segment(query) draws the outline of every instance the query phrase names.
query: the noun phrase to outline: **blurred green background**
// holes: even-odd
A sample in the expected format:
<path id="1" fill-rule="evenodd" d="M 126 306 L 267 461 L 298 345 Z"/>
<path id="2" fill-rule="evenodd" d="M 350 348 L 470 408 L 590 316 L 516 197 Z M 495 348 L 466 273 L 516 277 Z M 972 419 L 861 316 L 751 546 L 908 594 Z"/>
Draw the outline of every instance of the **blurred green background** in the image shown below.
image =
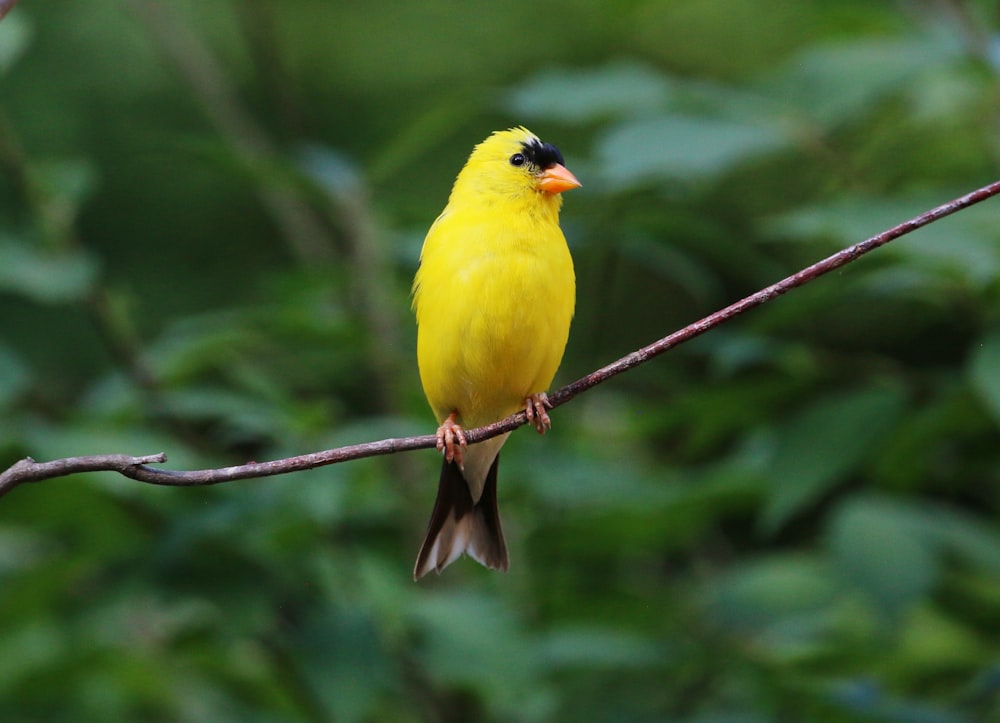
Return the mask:
<path id="1" fill-rule="evenodd" d="M 1000 12 L 993 1 L 622 0 L 608 3 L 264 0 L 25 0 L 0 25 L 0 464 L 84 454 L 167 452 L 173 469 L 217 467 L 434 430 L 417 378 L 408 291 L 422 239 L 471 147 L 493 130 L 523 123 L 560 149 L 585 187 L 566 196 L 562 220 L 577 264 L 579 301 L 570 343 L 557 384 L 570 381 L 836 250 L 1000 176 Z M 508 574 L 489 573 L 466 559 L 416 585 L 409 577 L 435 493 L 439 458 L 430 450 L 206 489 L 162 489 L 99 473 L 22 486 L 0 501 L 0 721 L 680 721 L 686 723 L 833 721 L 956 723 L 1000 720 L 1000 203 L 994 200 L 933 225 L 558 408 L 549 436 L 518 431 L 505 447 L 499 494 L 513 563 Z"/>

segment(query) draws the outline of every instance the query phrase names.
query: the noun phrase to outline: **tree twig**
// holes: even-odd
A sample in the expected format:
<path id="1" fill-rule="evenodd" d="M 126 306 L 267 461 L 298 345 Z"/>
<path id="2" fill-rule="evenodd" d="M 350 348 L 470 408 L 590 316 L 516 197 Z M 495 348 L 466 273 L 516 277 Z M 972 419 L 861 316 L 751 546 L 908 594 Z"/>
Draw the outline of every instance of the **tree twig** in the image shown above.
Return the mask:
<path id="1" fill-rule="evenodd" d="M 170 486 L 201 486 L 288 473 L 361 458 L 434 447 L 437 443 L 434 434 L 370 442 L 267 462 L 255 462 L 224 468 L 188 471 L 173 471 L 154 468 L 148 465 L 167 461 L 164 453 L 140 457 L 121 455 L 101 455 L 69 458 L 41 463 L 26 457 L 0 474 L 0 497 L 22 484 L 83 472 L 112 471 L 141 482 Z M 553 407 L 561 406 L 579 394 L 706 332 L 743 313 L 843 266 L 893 240 L 1000 193 L 999 180 L 934 208 L 854 245 L 850 246 L 759 291 L 577 380 L 549 396 Z M 495 423 L 465 432 L 469 443 L 479 442 L 512 430 L 527 423 L 523 410 Z"/>

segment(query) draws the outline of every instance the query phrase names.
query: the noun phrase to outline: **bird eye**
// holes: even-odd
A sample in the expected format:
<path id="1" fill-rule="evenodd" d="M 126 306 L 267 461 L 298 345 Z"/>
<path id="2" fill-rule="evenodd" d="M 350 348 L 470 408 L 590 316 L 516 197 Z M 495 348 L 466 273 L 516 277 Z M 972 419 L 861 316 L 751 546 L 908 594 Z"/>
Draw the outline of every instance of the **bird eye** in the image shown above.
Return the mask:
<path id="1" fill-rule="evenodd" d="M 510 157 L 509 161 L 511 165 L 517 167 L 522 166 L 525 162 L 525 156 L 520 153 L 516 153 Z"/>

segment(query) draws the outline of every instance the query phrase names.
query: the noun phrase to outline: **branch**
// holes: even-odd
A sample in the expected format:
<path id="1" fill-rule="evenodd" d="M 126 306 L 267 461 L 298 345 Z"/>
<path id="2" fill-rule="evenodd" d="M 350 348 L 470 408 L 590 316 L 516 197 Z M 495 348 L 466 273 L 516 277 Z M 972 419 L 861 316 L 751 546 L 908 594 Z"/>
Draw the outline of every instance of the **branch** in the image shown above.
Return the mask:
<path id="1" fill-rule="evenodd" d="M 148 464 L 166 462 L 166 455 L 162 453 L 148 456 L 104 455 L 67 458 L 43 464 L 26 457 L 0 474 L 0 497 L 24 482 L 33 482 L 82 472 L 113 471 L 140 482 L 169 486 L 201 486 L 295 472 L 350 460 L 434 447 L 437 441 L 433 434 L 359 444 L 262 463 L 255 462 L 225 468 L 189 471 L 173 471 L 154 468 Z M 834 254 L 790 276 L 622 358 L 562 388 L 549 396 L 553 408 L 563 405 L 582 392 L 649 360 L 795 288 L 810 282 L 853 261 L 893 240 L 1000 193 L 1000 179 L 988 185 L 925 212 L 911 219 Z M 528 422 L 522 411 L 495 423 L 465 432 L 469 443 L 476 443 L 512 430 Z"/>

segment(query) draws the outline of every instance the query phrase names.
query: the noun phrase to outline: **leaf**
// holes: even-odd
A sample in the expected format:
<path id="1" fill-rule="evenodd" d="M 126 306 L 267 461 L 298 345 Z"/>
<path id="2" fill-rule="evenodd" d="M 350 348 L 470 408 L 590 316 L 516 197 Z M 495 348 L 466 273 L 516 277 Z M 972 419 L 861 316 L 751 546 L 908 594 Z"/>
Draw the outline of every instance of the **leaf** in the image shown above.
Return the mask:
<path id="1" fill-rule="evenodd" d="M 890 253 L 895 254 L 919 269 L 936 274 L 950 274 L 958 277 L 978 288 L 985 288 L 994 283 L 1000 271 L 1000 252 L 997 245 L 996 220 L 996 208 L 980 206 L 962 212 L 933 226 L 927 233 L 916 233 L 909 236 L 904 241 L 891 247 Z M 934 204 L 928 202 L 924 208 L 929 208 Z"/>
<path id="2" fill-rule="evenodd" d="M 948 508 L 940 504 L 922 510 L 919 525 L 922 535 L 968 562 L 981 567 L 994 576 L 1000 576 L 1000 535 L 994 528 L 972 515 L 961 510 Z"/>
<path id="3" fill-rule="evenodd" d="M 601 173 L 612 184 L 620 188 L 631 188 L 652 180 L 705 178 L 724 173 L 744 162 L 784 147 L 788 139 L 773 127 L 707 117 L 676 115 L 624 122 L 615 126 L 598 141 L 597 152 Z"/>
<path id="4" fill-rule="evenodd" d="M 98 175 L 95 165 L 83 159 L 68 158 L 35 163 L 32 169 L 44 198 L 49 207 L 49 213 L 58 217 L 59 222 L 67 223 L 83 203 L 90 197 L 97 187 Z"/>
<path id="5" fill-rule="evenodd" d="M 989 35 L 987 42 L 987 60 L 995 72 L 1000 70 L 1000 34 L 994 32 L 993 34 Z"/>
<path id="6" fill-rule="evenodd" d="M 820 644 L 832 626 L 832 613 L 838 600 L 839 591 L 834 577 L 828 567 L 815 557 L 797 554 L 771 556 L 744 562 L 722 575 L 712 577 L 707 583 L 703 596 L 708 612 L 717 622 L 730 629 L 753 637 L 771 656 L 794 657 L 808 652 Z"/>
<path id="7" fill-rule="evenodd" d="M 520 116 L 560 120 L 567 122 L 581 123 L 605 117 L 621 116 L 663 108 L 671 94 L 672 88 L 666 77 L 647 66 L 636 63 L 620 62 L 585 71 L 563 70 L 548 70 L 519 85 L 511 93 L 508 101 L 513 112 Z"/>
<path id="8" fill-rule="evenodd" d="M 482 687 L 489 678 L 500 687 L 525 685 L 532 680 L 537 669 L 537 658 L 524 656 L 525 651 L 535 649 L 529 645 L 513 610 L 494 597 L 472 592 L 453 592 L 436 594 L 426 594 L 416 599 L 409 613 L 426 634 L 423 655 L 428 674 L 434 679 L 453 684 L 460 683 Z"/>
<path id="9" fill-rule="evenodd" d="M 691 346 L 705 354 L 712 372 L 720 378 L 732 377 L 743 371 L 757 367 L 772 367 L 792 374 L 813 370 L 815 366 L 812 353 L 804 342 L 793 342 L 745 330 L 728 330 L 718 327 L 713 333 L 701 337 Z"/>
<path id="10" fill-rule="evenodd" d="M 784 425 L 778 437 L 777 448 L 767 473 L 771 479 L 771 493 L 760 521 L 761 526 L 767 533 L 773 533 L 799 511 L 814 501 L 852 472 L 889 431 L 904 412 L 906 397 L 903 389 L 894 383 L 882 386 L 845 392 L 816 401 Z"/>
<path id="11" fill-rule="evenodd" d="M 939 673 L 944 668 L 956 669 L 966 665 L 974 669 L 990 652 L 990 643 L 982 638 L 976 628 L 965 619 L 952 615 L 951 611 L 930 605 L 916 607 L 911 615 L 907 616 L 907 623 L 901 633 L 897 649 L 893 652 L 901 662 L 899 668 L 932 675 Z"/>
<path id="12" fill-rule="evenodd" d="M 78 300 L 89 292 L 97 276 L 99 267 L 94 257 L 84 251 L 45 251 L 15 242 L 0 240 L 0 290 L 21 294 L 37 302 L 54 304 Z"/>
<path id="13" fill-rule="evenodd" d="M 914 199 L 880 199 L 849 197 L 828 200 L 824 203 L 801 206 L 793 211 L 766 219 L 762 229 L 775 240 L 790 242 L 806 242 L 813 243 L 818 239 L 830 241 L 840 246 L 858 242 L 914 216 L 927 208 L 922 201 Z"/>
<path id="14" fill-rule="evenodd" d="M 27 618 L 25 623 L 12 630 L 8 628 L 0 639 L 0 697 L 6 697 L 10 691 L 26 680 L 65 659 L 70 644 L 61 630 L 63 625 L 48 616 L 40 614 L 33 618 Z"/>
<path id="15" fill-rule="evenodd" d="M 0 408 L 8 405 L 27 389 L 30 383 L 31 375 L 26 365 L 6 344 L 0 342 Z"/>
<path id="16" fill-rule="evenodd" d="M 882 613 L 895 619 L 926 595 L 938 575 L 939 549 L 933 537 L 926 534 L 922 525 L 922 516 L 909 504 L 886 498 L 861 496 L 849 499 L 838 508 L 830 524 L 828 543 L 833 557 L 841 574 L 851 587 L 868 596 Z"/>
<path id="17" fill-rule="evenodd" d="M 665 470 L 658 470 L 652 481 L 636 464 L 631 475 L 623 478 L 620 474 L 620 464 L 614 460 L 595 459 L 593 455 L 568 454 L 550 446 L 545 453 L 545 468 L 539 471 L 537 459 L 511 454 L 504 462 L 509 475 L 515 479 L 537 480 L 537 484 L 532 485 L 532 494 L 543 505 L 574 513 L 602 515 L 627 512 L 644 512 L 662 508 L 678 491 L 666 482 L 670 474 Z"/>
<path id="18" fill-rule="evenodd" d="M 34 566 L 41 564 L 51 552 L 49 543 L 40 533 L 27 527 L 18 527 L 10 525 L 2 525 L 0 529 L 0 580 L 17 571 L 30 569 Z"/>
<path id="19" fill-rule="evenodd" d="M 904 262 L 911 270 L 922 272 L 925 281 L 949 275 L 982 289 L 992 283 L 1000 271 L 1000 253 L 996 244 L 994 222 L 995 210 L 987 208 L 974 208 L 927 228 L 920 229 L 890 244 L 884 251 L 896 260 Z M 831 240 L 841 247 L 859 242 L 911 218 L 936 204 L 932 200 L 897 198 L 893 199 L 841 198 L 824 204 L 808 206 L 768 220 L 764 230 L 778 240 L 794 242 L 814 242 L 818 239 Z"/>
<path id="20" fill-rule="evenodd" d="M 921 71 L 938 66 L 958 57 L 952 44 L 946 40 L 922 37 L 904 40 L 877 38 L 847 41 L 809 48 L 791 59 L 762 85 L 767 94 L 785 98 L 801 113 L 825 125 L 835 125 L 852 120 L 868 110 L 891 93 L 902 93 Z"/>
<path id="21" fill-rule="evenodd" d="M 307 620 L 302 627 L 297 644 L 297 649 L 305 676 L 332 718 L 352 722 L 371 720 L 373 708 L 382 690 L 389 686 L 391 679 L 391 664 L 379 639 L 375 621 L 368 613 L 356 608 L 330 606 L 323 615 Z"/>
<path id="22" fill-rule="evenodd" d="M 345 155 L 325 146 L 310 144 L 300 148 L 297 155 L 298 165 L 303 173 L 334 198 L 356 196 L 361 193 L 362 183 L 357 168 Z"/>
<path id="23" fill-rule="evenodd" d="M 9 70 L 24 55 L 32 40 L 32 28 L 25 15 L 19 12 L 12 12 L 0 24 L 0 75 Z"/>
<path id="24" fill-rule="evenodd" d="M 677 285 L 700 303 L 708 305 L 714 300 L 723 296 L 717 276 L 695 256 L 680 249 L 644 235 L 629 235 L 620 241 L 619 252 L 623 258 L 631 259 L 647 272 L 654 273 L 666 282 Z"/>
<path id="25" fill-rule="evenodd" d="M 717 609 L 728 622 L 738 624 L 755 623 L 781 617 L 790 612 L 815 609 L 827 603 L 835 593 L 835 587 L 824 565 L 814 558 L 800 555 L 775 555 L 748 562 L 712 582 L 711 598 L 722 606 Z"/>
<path id="26" fill-rule="evenodd" d="M 694 717 L 682 719 L 679 723 L 773 723 L 773 718 L 764 714 L 760 714 L 746 710 L 739 711 L 707 713 L 699 714 Z"/>
<path id="27" fill-rule="evenodd" d="M 1000 425 L 1000 330 L 993 330 L 980 339 L 978 343 L 972 351 L 969 365 L 968 374 L 972 388 L 984 404 L 996 423 Z"/>
<path id="28" fill-rule="evenodd" d="M 884 721 L 903 723 L 973 723 L 971 719 L 955 711 L 937 707 L 910 699 L 905 699 L 888 694 L 879 682 L 870 677 L 861 677 L 835 683 L 830 686 L 830 696 L 832 701 L 848 711 L 850 716 L 849 720 Z"/>
<path id="29" fill-rule="evenodd" d="M 637 668 L 662 662 L 664 650 L 650 639 L 616 630 L 605 630 L 593 628 L 562 628 L 549 632 L 538 644 L 538 652 L 543 666 L 555 671 L 577 668 L 597 668 L 604 667 L 619 670 L 629 667 Z"/>

